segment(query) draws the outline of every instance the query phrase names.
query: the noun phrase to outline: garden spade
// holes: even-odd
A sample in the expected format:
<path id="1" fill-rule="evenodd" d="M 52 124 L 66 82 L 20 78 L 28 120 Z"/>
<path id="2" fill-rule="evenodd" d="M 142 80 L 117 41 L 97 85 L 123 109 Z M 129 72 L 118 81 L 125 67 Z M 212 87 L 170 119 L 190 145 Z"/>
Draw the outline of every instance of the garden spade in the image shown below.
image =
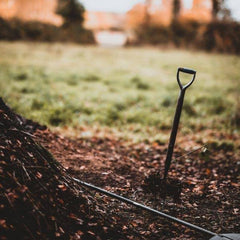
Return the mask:
<path id="1" fill-rule="evenodd" d="M 177 75 L 177 81 L 180 88 L 180 92 L 178 100 L 174 118 L 172 129 L 169 142 L 166 159 L 165 161 L 164 180 L 166 180 L 171 163 L 172 159 L 172 156 L 175 144 L 178 128 L 181 115 L 184 98 L 187 87 L 188 88 L 191 86 L 195 79 L 196 73 L 196 71 L 194 70 L 189 69 L 185 68 L 178 68 Z M 180 79 L 180 72 L 192 75 L 192 77 L 191 81 L 184 85 L 183 85 L 181 80 Z"/>

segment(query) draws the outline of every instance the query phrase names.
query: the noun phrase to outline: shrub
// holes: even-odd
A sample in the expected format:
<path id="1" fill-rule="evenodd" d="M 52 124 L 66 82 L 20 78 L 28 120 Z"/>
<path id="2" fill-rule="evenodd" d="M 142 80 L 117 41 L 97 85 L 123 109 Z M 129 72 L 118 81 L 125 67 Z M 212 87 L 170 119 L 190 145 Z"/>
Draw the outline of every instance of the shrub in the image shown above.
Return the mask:
<path id="1" fill-rule="evenodd" d="M 17 40 L 38 41 L 49 42 L 73 42 L 87 44 L 95 44 L 94 34 L 89 30 L 87 30 L 82 27 L 75 24 L 71 25 L 67 27 L 58 27 L 53 25 L 35 21 L 25 22 L 18 19 L 12 19 L 7 21 L 1 18 L 0 19 L 0 40 L 8 40 L 12 41 Z"/>
<path id="2" fill-rule="evenodd" d="M 85 29 L 82 27 L 76 24 L 75 24 L 68 26 L 64 26 L 60 28 L 59 29 L 59 36 L 58 41 L 65 42 L 72 42 L 84 44 L 94 44 L 95 42 L 94 36 L 92 32 L 92 31 Z"/>
<path id="3" fill-rule="evenodd" d="M 214 21 L 208 24 L 202 24 L 198 22 L 194 21 L 179 19 L 181 20 L 174 20 L 169 27 L 156 25 L 140 25 L 135 31 L 136 35 L 136 39 L 133 44 L 168 45 L 173 45 L 177 47 L 190 47 L 196 49 L 202 49 L 208 51 L 214 51 L 227 53 L 240 54 L 240 23 L 231 21 L 226 21 L 222 20 Z"/>
<path id="4" fill-rule="evenodd" d="M 136 33 L 137 37 L 136 44 L 149 44 L 156 45 L 163 44 L 167 44 L 170 42 L 171 36 L 171 32 L 169 28 L 164 26 L 152 25 L 144 26 L 146 25 L 141 25 L 136 29 Z"/>
<path id="5" fill-rule="evenodd" d="M 172 39 L 171 39 L 175 46 L 178 47 L 196 47 L 196 46 L 198 43 L 198 36 L 199 30 L 201 26 L 198 22 L 194 21 L 173 21 L 170 26 L 170 28 Z"/>
<path id="6" fill-rule="evenodd" d="M 1 28 L 0 35 L 0 40 L 8 40 L 12 41 L 13 40 L 17 40 L 21 38 L 21 32 L 20 28 L 16 27 L 17 23 L 15 20 L 10 21 L 6 21 L 2 18 L 0 18 L 0 30 Z"/>
<path id="7" fill-rule="evenodd" d="M 230 53 L 239 54 L 240 52 L 240 23 L 227 21 L 216 21 L 207 25 L 206 29 L 203 35 L 202 48 L 210 51 L 214 50 L 214 51 Z"/>

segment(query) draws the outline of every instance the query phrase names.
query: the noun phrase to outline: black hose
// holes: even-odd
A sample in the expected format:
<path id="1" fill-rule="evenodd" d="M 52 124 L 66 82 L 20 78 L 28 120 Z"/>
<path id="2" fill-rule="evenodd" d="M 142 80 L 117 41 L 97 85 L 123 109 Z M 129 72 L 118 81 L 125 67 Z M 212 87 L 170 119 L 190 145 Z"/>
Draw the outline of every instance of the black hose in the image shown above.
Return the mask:
<path id="1" fill-rule="evenodd" d="M 129 199 L 116 194 L 103 189 L 95 186 L 91 184 L 84 182 L 76 178 L 73 178 L 73 180 L 82 185 L 104 194 L 108 196 L 119 200 L 126 203 L 142 209 L 168 219 L 171 221 L 178 223 L 194 230 L 213 236 L 222 236 L 215 233 L 200 227 L 195 225 L 179 219 L 164 213 L 151 208 L 142 204 L 136 202 Z"/>

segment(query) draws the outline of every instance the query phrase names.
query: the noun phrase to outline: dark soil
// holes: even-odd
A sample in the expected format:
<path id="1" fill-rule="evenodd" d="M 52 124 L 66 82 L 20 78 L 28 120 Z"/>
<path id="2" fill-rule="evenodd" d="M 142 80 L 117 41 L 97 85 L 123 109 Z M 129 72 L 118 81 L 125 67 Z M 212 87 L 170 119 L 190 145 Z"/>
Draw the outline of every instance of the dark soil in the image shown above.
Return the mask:
<path id="1" fill-rule="evenodd" d="M 52 132 L 48 129 L 33 122 L 27 121 L 9 111 L 1 101 L 0 117 L 0 239 L 112 239 L 116 240 L 121 239 L 209 239 L 210 237 L 138 209 L 77 185 L 72 180 L 70 175 L 169 214 L 217 233 L 234 232 L 240 232 L 240 172 L 239 139 L 237 135 L 222 135 L 216 132 L 205 132 L 207 137 L 230 140 L 237 142 L 233 149 L 226 148 L 222 149 L 212 144 L 208 150 L 194 152 L 190 155 L 185 155 L 186 151 L 206 144 L 195 140 L 195 136 L 181 137 L 177 139 L 183 148 L 177 148 L 175 152 L 176 159 L 171 167 L 167 184 L 162 182 L 163 165 L 165 158 L 167 146 L 156 143 L 148 144 L 143 143 L 133 144 L 112 138 L 71 139 Z M 42 146 L 49 150 L 53 155 L 65 168 L 61 167 L 55 160 Z"/>
<path id="2" fill-rule="evenodd" d="M 36 135 L 43 145 L 52 152 L 61 163 L 67 168 L 69 173 L 80 179 L 144 204 L 217 233 L 240 232 L 240 168 L 239 139 L 237 135 L 222 135 L 210 131 L 206 134 L 211 138 L 231 140 L 236 142 L 234 151 L 230 148 L 220 149 L 211 143 L 208 149 L 196 151 L 190 155 L 185 155 L 187 147 L 202 146 L 206 143 L 200 142 L 196 143 L 195 136 L 177 138 L 184 148 L 177 148 L 175 152 L 177 159 L 173 163 L 170 170 L 167 188 L 161 186 L 161 182 L 163 170 L 164 162 L 166 155 L 167 145 L 161 145 L 157 143 L 147 144 L 132 144 L 109 138 L 71 139 L 47 131 L 37 131 Z M 100 197 L 105 199 L 110 212 L 119 214 L 119 224 L 123 229 L 135 229 L 141 236 L 132 236 L 133 239 L 210 239 L 206 235 L 199 233 L 127 205 L 95 193 L 96 198 Z M 127 217 L 126 222 L 120 220 L 123 217 Z"/>

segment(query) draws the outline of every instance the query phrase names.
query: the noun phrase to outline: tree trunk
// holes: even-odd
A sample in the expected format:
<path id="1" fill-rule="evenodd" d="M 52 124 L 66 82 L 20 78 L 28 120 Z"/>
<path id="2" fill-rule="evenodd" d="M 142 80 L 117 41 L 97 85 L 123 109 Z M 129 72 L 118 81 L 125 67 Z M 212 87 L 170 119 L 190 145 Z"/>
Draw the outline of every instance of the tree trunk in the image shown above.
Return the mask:
<path id="1" fill-rule="evenodd" d="M 174 21 L 178 20 L 181 8 L 181 1 L 179 0 L 173 0 L 173 6 L 172 11 L 173 21 Z"/>

